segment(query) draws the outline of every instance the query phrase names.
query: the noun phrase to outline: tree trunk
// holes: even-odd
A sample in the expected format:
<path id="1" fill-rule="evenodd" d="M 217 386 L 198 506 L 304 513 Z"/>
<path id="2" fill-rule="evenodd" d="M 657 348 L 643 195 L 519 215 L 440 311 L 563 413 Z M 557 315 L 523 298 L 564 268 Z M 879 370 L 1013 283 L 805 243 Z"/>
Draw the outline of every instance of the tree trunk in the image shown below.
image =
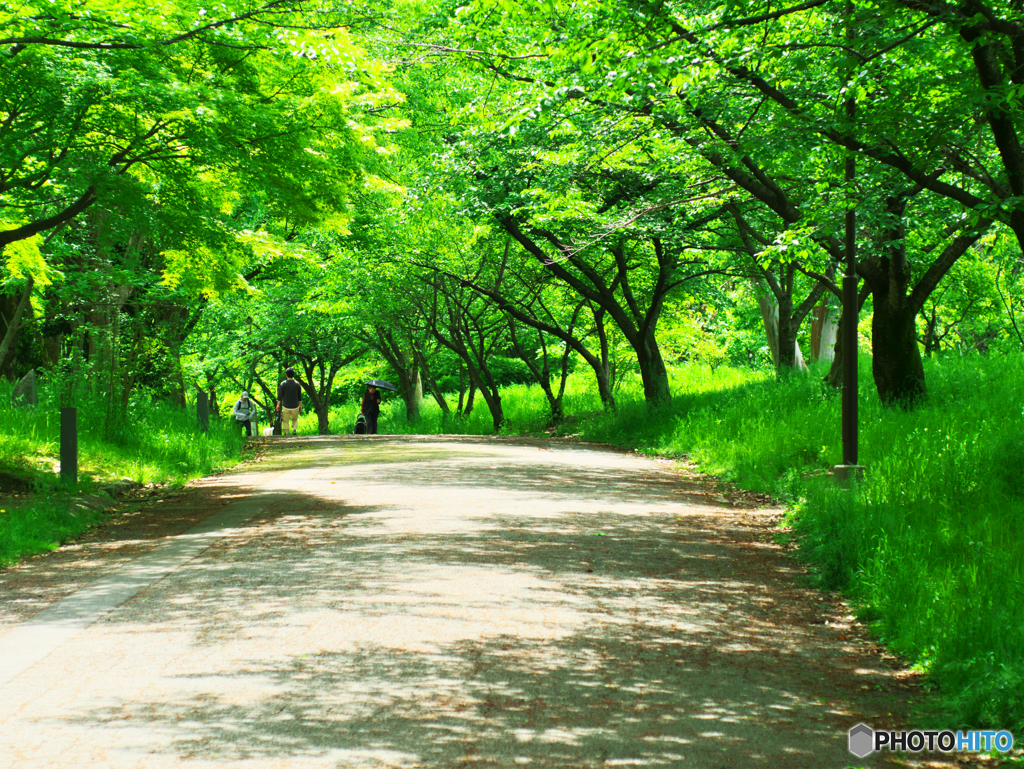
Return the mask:
<path id="1" fill-rule="evenodd" d="M 807 367 L 797 340 L 799 329 L 799 324 L 791 321 L 780 324 L 778 331 L 780 361 L 777 369 L 778 373 L 789 372 L 807 372 Z"/>
<path id="2" fill-rule="evenodd" d="M 925 323 L 925 328 L 923 340 L 924 352 L 925 357 L 930 358 L 934 352 L 938 352 L 940 348 L 940 341 L 937 328 L 938 322 L 936 307 L 933 304 L 930 314 L 926 313 L 922 313 Z"/>
<path id="3" fill-rule="evenodd" d="M 836 389 L 841 389 L 843 382 L 843 356 L 844 352 L 843 341 L 843 314 L 840 312 L 836 327 L 836 331 L 832 347 L 833 351 L 830 369 L 824 380 L 826 384 Z M 868 283 L 863 283 L 859 289 L 857 302 L 858 316 L 871 292 Z"/>
<path id="4" fill-rule="evenodd" d="M 494 431 L 499 432 L 504 423 L 503 409 L 499 389 L 491 373 L 483 361 L 479 359 L 475 360 L 467 359 L 467 364 L 471 380 L 475 380 L 478 388 L 491 414 Z"/>
<path id="5" fill-rule="evenodd" d="M 329 416 L 330 394 L 329 390 L 322 393 L 318 392 L 315 386 L 305 388 L 311 400 L 318 420 L 318 435 L 330 435 L 329 424 Z M 301 384 L 305 385 L 305 381 Z"/>
<path id="6" fill-rule="evenodd" d="M 593 369 L 598 385 L 599 396 L 605 411 L 616 411 L 614 396 L 614 369 L 611 358 L 611 350 L 604 319 L 606 312 L 603 308 L 595 308 L 591 305 L 599 340 L 600 352 L 600 360 L 592 361 L 589 356 L 587 359 Z"/>
<path id="7" fill-rule="evenodd" d="M 776 370 L 780 374 L 800 369 L 799 365 L 802 361 L 802 356 L 798 356 L 798 350 L 796 346 L 796 331 L 790 322 L 778 323 L 777 334 L 778 353 Z M 789 315 L 780 306 L 779 311 L 780 318 Z"/>
<path id="8" fill-rule="evenodd" d="M 477 390 L 476 384 L 469 375 L 468 390 L 466 397 L 465 407 L 460 410 L 463 416 L 469 416 L 474 408 L 475 395 Z M 462 401 L 462 397 L 460 393 L 460 405 Z"/>
<path id="9" fill-rule="evenodd" d="M 501 398 L 497 388 L 492 389 L 486 386 L 481 386 L 480 391 L 491 414 L 493 429 L 495 433 L 499 432 L 504 423 L 503 408 L 501 402 Z"/>
<path id="10" fill-rule="evenodd" d="M 916 315 L 901 296 L 897 301 L 890 302 L 876 292 L 874 296 L 874 310 L 872 318 L 872 370 L 877 391 L 882 402 L 888 405 L 898 405 L 910 409 L 925 395 L 926 390 L 922 359 L 916 336 Z"/>
<path id="11" fill-rule="evenodd" d="M 132 393 L 140 375 L 140 361 L 145 340 L 141 319 L 136 316 L 133 320 L 133 328 L 132 343 L 127 355 L 122 376 L 120 409 L 122 418 L 126 417 Z M 210 410 L 215 413 L 214 409 Z"/>
<path id="12" fill-rule="evenodd" d="M 611 245 L 608 250 L 614 258 L 613 278 L 610 283 L 593 266 L 576 264 L 585 277 L 581 278 L 563 267 L 559 260 L 554 260 L 529 236 L 522 231 L 516 221 L 510 215 L 498 215 L 498 220 L 504 229 L 555 278 L 565 283 L 579 295 L 606 311 L 630 344 L 636 354 L 643 382 L 645 398 L 649 408 L 655 409 L 671 405 L 671 392 L 666 369 L 655 336 L 658 321 L 667 294 L 680 282 L 675 273 L 679 266 L 678 258 L 668 253 L 659 238 L 651 238 L 659 267 L 659 273 L 646 310 L 642 309 L 630 285 L 630 270 L 623 242 Z M 551 233 L 539 230 L 544 239 L 565 255 L 572 251 Z M 615 297 L 618 291 L 623 298 L 621 302 Z"/>
<path id="13" fill-rule="evenodd" d="M 606 362 L 600 366 L 593 369 L 597 380 L 599 394 L 603 407 L 605 411 L 616 411 L 616 405 L 613 390 L 613 381 L 610 363 Z"/>
<path id="14" fill-rule="evenodd" d="M 478 389 L 491 414 L 494 431 L 498 432 L 504 423 L 503 410 L 499 391 L 489 371 L 482 367 L 478 368 L 465 358 L 470 382 L 470 390 L 465 412 L 466 416 L 470 413 L 475 393 Z"/>
<path id="15" fill-rule="evenodd" d="M 422 356 L 418 356 L 414 345 L 410 339 L 399 336 L 397 340 L 390 329 L 378 326 L 375 330 L 375 336 L 364 340 L 381 354 L 398 375 L 400 395 L 405 403 L 407 420 L 413 422 L 418 420 L 423 396 L 423 387 L 420 371 L 420 361 Z"/>
<path id="16" fill-rule="evenodd" d="M 838 332 L 838 325 L 835 312 L 826 299 L 814 309 L 811 334 L 811 361 L 829 362 L 833 361 L 834 349 Z"/>
<path id="17" fill-rule="evenodd" d="M 975 25 L 973 21 L 959 29 L 961 37 L 968 43 L 980 84 L 986 97 L 977 103 L 985 105 L 985 114 L 1005 172 L 1011 198 L 1019 200 L 1024 194 L 1024 150 L 1015 120 L 1016 109 L 1006 107 L 1004 94 L 1015 86 L 1020 87 L 1019 78 L 1022 53 L 1016 38 L 1013 43 L 1014 66 L 1006 68 L 1013 74 L 1007 83 L 998 43 L 989 36 L 982 27 Z M 1024 213 L 1018 205 L 1009 206 L 1010 215 L 1006 223 L 1016 236 L 1020 247 L 1024 251 Z M 968 4 L 965 15 L 970 18 L 978 11 Z M 1019 7 L 1013 6 L 1015 11 L 1019 14 Z"/>
<path id="18" fill-rule="evenodd" d="M 433 397 L 441 410 L 442 414 L 442 423 L 446 422 L 450 415 L 450 408 L 445 398 L 431 372 L 425 356 L 418 350 L 414 350 L 414 354 L 416 355 L 423 384 Z"/>
<path id="19" fill-rule="evenodd" d="M 640 345 L 635 346 L 642 377 L 645 399 L 650 409 L 671 406 L 671 391 L 667 371 L 656 340 L 653 333 L 648 333 Z"/>
<path id="20" fill-rule="evenodd" d="M 296 355 L 300 360 L 305 377 L 295 377 L 308 396 L 318 420 L 318 435 L 330 435 L 329 422 L 330 391 L 334 376 L 333 366 L 329 379 L 325 380 L 324 363 Z M 320 388 L 317 387 L 315 376 L 318 366 L 320 370 Z"/>
<path id="21" fill-rule="evenodd" d="M 773 366 L 778 370 L 780 363 L 778 333 L 778 320 L 779 314 L 778 305 L 772 295 L 763 289 L 762 285 L 755 282 L 755 292 L 766 336 L 767 343 L 772 357 Z"/>
<path id="22" fill-rule="evenodd" d="M 30 303 L 30 299 L 34 284 L 34 278 L 29 277 L 26 284 L 22 297 L 12 318 L 9 322 L 3 339 L 0 343 L 0 371 L 2 371 L 10 351 L 13 346 L 18 334 L 23 316 Z"/>
<path id="23" fill-rule="evenodd" d="M 326 406 L 316 410 L 318 421 L 318 435 L 330 435 L 329 424 L 329 412 Z"/>
<path id="24" fill-rule="evenodd" d="M 560 375 L 557 395 L 551 385 L 551 373 L 549 361 L 549 349 L 544 337 L 544 332 L 536 329 L 537 339 L 540 345 L 542 359 L 541 366 L 529 355 L 519 339 L 514 321 L 510 319 L 508 326 L 514 352 L 526 365 L 537 384 L 542 388 L 548 402 L 551 415 L 552 424 L 559 424 L 564 418 L 562 403 L 568 372 L 568 359 L 572 349 L 567 343 L 559 361 Z"/>
<path id="25" fill-rule="evenodd" d="M 134 287 L 130 285 L 117 285 L 110 294 L 113 306 L 108 312 L 108 326 L 107 330 L 109 354 L 109 374 L 106 404 L 106 413 L 105 434 L 109 436 L 121 432 L 125 417 L 121 411 L 114 408 L 115 402 L 119 403 L 123 395 L 117 391 L 128 377 L 122 377 L 121 370 L 127 366 L 127 362 L 122 363 L 121 316 L 128 299 L 134 291 Z"/>
<path id="26" fill-rule="evenodd" d="M 772 293 L 764 289 L 761 283 L 755 282 L 757 300 L 774 366 L 777 373 L 793 371 L 805 371 L 807 367 L 798 344 L 799 325 L 792 322 L 793 310 L 791 301 L 780 303 Z"/>
<path id="27" fill-rule="evenodd" d="M 910 408 L 925 394 L 924 372 L 916 335 L 916 310 L 910 298 L 911 269 L 906 252 L 905 209 L 916 188 L 912 188 L 886 198 L 887 220 L 876 236 L 879 242 L 879 256 L 861 264 L 865 283 L 870 286 L 873 303 L 872 326 L 872 369 L 877 392 L 883 403 Z M 918 290 L 918 300 L 923 306 L 924 296 L 930 292 Z"/>
<path id="28" fill-rule="evenodd" d="M 829 386 L 835 389 L 840 390 L 843 384 L 843 318 L 841 315 L 836 325 L 836 335 L 833 345 L 832 359 L 829 371 L 823 381 Z"/>
<path id="29" fill-rule="evenodd" d="M 421 375 L 417 366 L 413 363 L 400 377 L 402 388 L 401 396 L 405 404 L 407 421 L 414 422 L 418 420 L 420 415 L 420 407 L 423 397 L 423 387 Z"/>
<path id="30" fill-rule="evenodd" d="M 612 393 L 614 380 L 609 359 L 609 346 L 605 323 L 606 310 L 587 300 L 582 300 L 576 309 L 569 329 L 562 328 L 550 314 L 548 322 L 530 313 L 530 308 L 510 301 L 495 288 L 491 289 L 471 282 L 473 289 L 489 299 L 509 316 L 511 322 L 517 320 L 534 329 L 540 334 L 547 333 L 563 341 L 567 348 L 577 352 L 595 372 L 600 396 L 605 410 L 614 410 L 615 406 Z M 594 318 L 596 330 L 599 338 L 600 354 L 596 355 L 573 332 L 576 316 L 583 306 L 588 306 Z"/>

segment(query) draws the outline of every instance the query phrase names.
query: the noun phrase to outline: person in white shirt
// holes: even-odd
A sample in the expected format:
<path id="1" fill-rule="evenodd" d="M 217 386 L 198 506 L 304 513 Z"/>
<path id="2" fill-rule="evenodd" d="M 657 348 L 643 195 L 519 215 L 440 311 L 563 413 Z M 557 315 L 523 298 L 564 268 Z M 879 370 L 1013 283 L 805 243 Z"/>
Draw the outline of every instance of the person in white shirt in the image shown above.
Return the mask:
<path id="1" fill-rule="evenodd" d="M 246 435 L 251 437 L 252 433 L 252 418 L 256 413 L 256 406 L 250 399 L 248 393 L 243 391 L 240 398 L 235 404 L 233 410 L 233 415 L 237 422 L 244 426 L 246 431 Z"/>

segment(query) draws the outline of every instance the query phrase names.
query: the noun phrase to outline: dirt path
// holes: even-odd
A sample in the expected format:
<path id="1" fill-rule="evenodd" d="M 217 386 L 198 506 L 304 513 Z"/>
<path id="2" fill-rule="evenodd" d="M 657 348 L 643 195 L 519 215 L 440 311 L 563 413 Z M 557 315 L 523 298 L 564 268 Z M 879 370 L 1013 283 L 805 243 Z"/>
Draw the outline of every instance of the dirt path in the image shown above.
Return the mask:
<path id="1" fill-rule="evenodd" d="M 724 507 L 696 483 L 652 460 L 558 442 L 381 436 L 280 441 L 264 462 L 196 484 L 174 498 L 144 504 L 75 545 L 0 573 L 0 742 L 4 767 L 80 767 L 576 767 L 821 768 L 888 765 L 878 759 L 859 761 L 846 751 L 846 730 L 861 720 L 879 727 L 908 726 L 908 685 L 821 595 L 807 588 L 800 568 L 771 542 L 770 511 Z"/>

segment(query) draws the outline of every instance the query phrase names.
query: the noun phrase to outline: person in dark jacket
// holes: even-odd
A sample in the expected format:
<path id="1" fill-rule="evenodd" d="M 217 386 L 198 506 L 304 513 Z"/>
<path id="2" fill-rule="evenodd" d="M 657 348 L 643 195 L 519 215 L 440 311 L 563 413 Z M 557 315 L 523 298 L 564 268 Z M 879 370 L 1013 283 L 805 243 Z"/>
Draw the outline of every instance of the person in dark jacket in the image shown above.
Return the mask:
<path id="1" fill-rule="evenodd" d="M 286 371 L 286 380 L 280 382 L 276 407 L 282 414 L 282 435 L 288 435 L 288 428 L 290 424 L 292 435 L 296 435 L 298 418 L 301 412 L 301 386 L 295 379 L 295 371 L 290 366 Z"/>
<path id="2" fill-rule="evenodd" d="M 367 390 L 362 399 L 361 412 L 365 417 L 367 425 L 366 434 L 377 434 L 377 424 L 382 398 L 380 393 L 374 385 L 368 385 Z"/>

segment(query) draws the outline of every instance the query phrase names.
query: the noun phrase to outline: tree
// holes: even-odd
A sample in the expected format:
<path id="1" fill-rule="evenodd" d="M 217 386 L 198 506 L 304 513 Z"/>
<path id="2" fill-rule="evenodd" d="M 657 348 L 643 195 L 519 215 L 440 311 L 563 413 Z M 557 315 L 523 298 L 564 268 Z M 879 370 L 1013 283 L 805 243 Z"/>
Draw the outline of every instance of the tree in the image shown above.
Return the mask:
<path id="1" fill-rule="evenodd" d="M 896 194 L 886 176 L 894 168 L 926 192 L 947 201 L 943 214 L 959 221 L 943 247 L 925 248 L 932 261 L 916 284 L 900 273 L 907 261 L 895 253 L 878 257 L 889 278 L 909 292 L 899 299 L 886 290 L 879 273 L 863 258 L 859 270 L 877 298 L 873 327 L 876 385 L 883 400 L 910 404 L 924 392 L 911 310 L 993 218 L 1014 227 L 1012 183 L 986 170 L 996 156 L 1007 170 L 1013 141 L 996 138 L 1000 113 L 1009 111 L 1011 102 L 988 99 L 980 111 L 992 128 L 991 142 L 974 130 L 970 116 L 980 114 L 971 94 L 976 83 L 962 75 L 965 51 L 931 21 L 907 12 L 865 18 L 838 13 L 818 2 L 769 11 L 748 3 L 717 9 L 697 4 L 683 8 L 650 1 L 619 5 L 586 4 L 557 10 L 556 34 L 545 44 L 541 65 L 519 51 L 488 52 L 486 45 L 472 54 L 482 65 L 511 79 L 529 80 L 540 94 L 523 110 L 532 116 L 561 93 L 618 115 L 650 116 L 692 146 L 703 148 L 691 127 L 695 119 L 726 146 L 703 156 L 782 219 L 787 230 L 808 224 L 805 212 L 777 180 L 794 169 L 786 148 L 801 146 L 827 160 L 829 145 L 864 156 L 869 181 L 842 189 L 843 205 L 856 205 L 879 222 L 895 213 L 884 199 Z M 810 219 L 825 226 L 814 238 L 836 262 L 840 256 L 827 223 L 821 215 Z M 852 113 L 835 107 L 851 92 L 863 106 Z M 755 156 L 754 147 L 764 156 L 783 159 L 773 174 Z M 495 41 L 497 37 L 478 26 L 473 30 L 480 40 Z M 836 285 L 821 269 L 812 271 L 831 289 Z M 529 10 L 542 16 L 554 10 L 534 3 Z M 543 25 L 524 16 L 515 21 L 534 29 Z M 960 182 L 946 181 L 952 168 L 961 172 Z M 882 246 L 872 231 L 862 227 L 870 243 Z M 957 206 L 968 206 L 971 218 L 958 217 Z M 770 131 L 747 130 L 754 124 L 768 126 Z M 931 211 L 938 205 L 926 196 Z"/>
<path id="2" fill-rule="evenodd" d="M 444 274 L 484 296 L 508 316 L 510 339 L 516 352 L 527 364 L 548 398 L 553 420 L 561 420 L 561 404 L 570 352 L 578 353 L 594 371 L 600 399 L 606 409 L 613 410 L 615 406 L 613 390 L 615 382 L 607 330 L 605 310 L 575 295 L 572 290 L 550 276 L 522 249 L 510 250 L 511 238 L 507 237 L 498 268 L 475 269 L 473 274 L 458 275 L 441 270 Z M 557 397 L 550 386 L 551 368 L 548 337 L 560 340 L 563 346 L 559 364 L 562 373 Z M 516 332 L 517 323 L 527 327 L 536 334 L 539 365 L 519 342 Z M 589 339 L 597 336 L 597 349 L 593 350 Z M 592 323 L 586 323 L 581 315 L 590 316 Z"/>
<path id="3" fill-rule="evenodd" d="M 271 0 L 260 5 L 227 2 L 212 10 L 188 1 L 171 8 L 147 9 L 97 1 L 85 15 L 45 2 L 23 3 L 16 12 L 2 7 L 4 60 L 0 80 L 0 253 L 9 264 L 25 249 L 37 249 L 47 264 L 66 273 L 108 264 L 120 285 L 134 287 L 116 313 L 101 309 L 114 304 L 87 290 L 74 297 L 71 285 L 61 288 L 75 326 L 93 342 L 109 337 L 124 312 L 161 328 L 158 355 L 168 367 L 159 374 L 177 381 L 176 398 L 185 398 L 178 358 L 182 342 L 196 324 L 206 298 L 233 289 L 254 262 L 251 226 L 286 240 L 306 229 L 334 223 L 362 176 L 360 160 L 373 143 L 375 106 L 398 97 L 342 31 L 373 26 L 375 10 L 338 9 L 326 3 L 294 4 Z M 113 365 L 118 359 L 110 345 L 104 359 Z M 158 309 L 151 293 L 164 286 Z"/>
<path id="4" fill-rule="evenodd" d="M 505 421 L 499 385 L 489 364 L 490 357 L 504 346 L 507 327 L 504 317 L 477 293 L 444 275 L 428 272 L 419 278 L 429 289 L 420 308 L 420 312 L 426 327 L 438 342 L 457 356 L 463 363 L 473 386 L 480 392 L 490 411 L 494 431 L 499 433 Z"/>

